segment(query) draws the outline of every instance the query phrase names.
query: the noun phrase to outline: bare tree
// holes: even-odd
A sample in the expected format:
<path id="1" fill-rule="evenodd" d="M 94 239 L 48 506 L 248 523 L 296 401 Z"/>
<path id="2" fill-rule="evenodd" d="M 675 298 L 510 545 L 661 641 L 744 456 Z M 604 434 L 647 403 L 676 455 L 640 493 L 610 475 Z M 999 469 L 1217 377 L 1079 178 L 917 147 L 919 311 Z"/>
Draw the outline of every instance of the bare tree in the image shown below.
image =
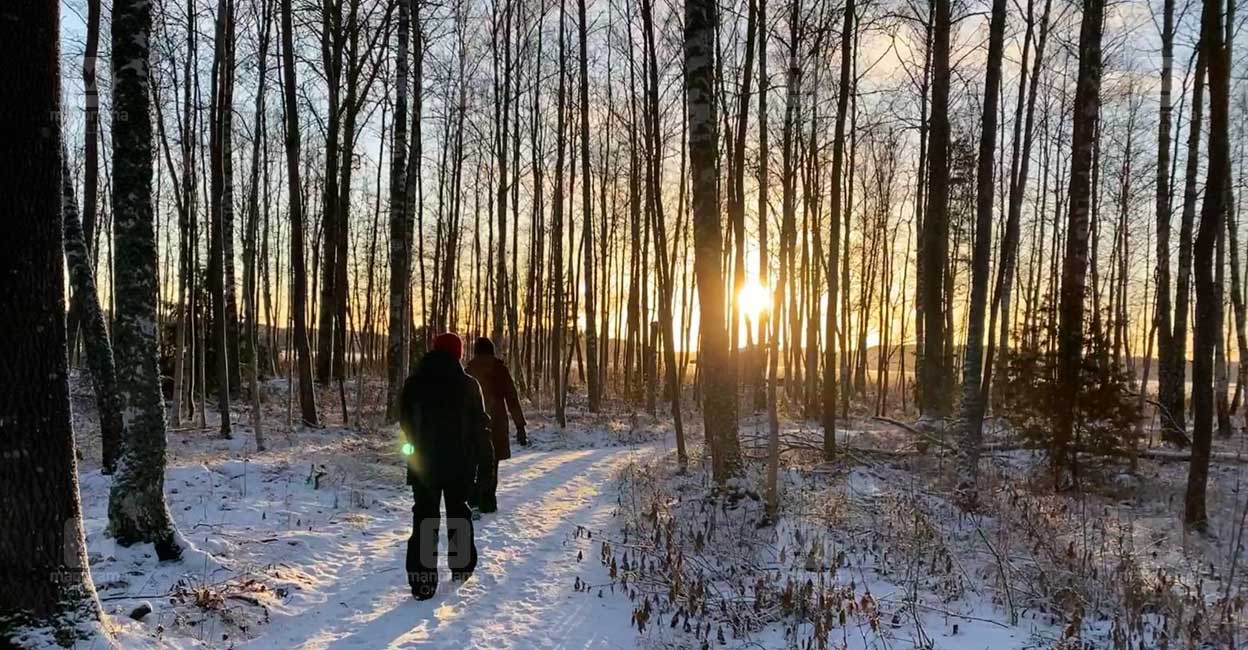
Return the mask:
<path id="1" fill-rule="evenodd" d="M 1200 47 L 1208 64 L 1210 129 L 1209 134 L 1209 162 L 1200 225 L 1193 252 L 1197 302 L 1196 307 L 1192 377 L 1193 388 L 1192 403 L 1193 417 L 1192 456 L 1185 499 L 1184 522 L 1195 530 L 1208 530 L 1208 519 L 1205 498 L 1213 425 L 1213 354 L 1215 346 L 1223 334 L 1223 305 L 1211 263 L 1217 240 L 1223 234 L 1230 195 L 1227 184 L 1230 177 L 1229 106 L 1230 66 L 1228 46 L 1224 41 L 1222 0 L 1203 0 Z"/>
<path id="2" fill-rule="evenodd" d="M 995 153 L 997 137 L 997 124 L 1006 20 L 1006 0 L 993 0 L 989 36 L 976 181 L 976 220 L 974 233 L 971 292 L 964 353 L 961 403 L 958 417 L 959 487 L 964 504 L 974 504 L 977 500 L 978 470 L 985 404 L 981 384 L 983 374 L 983 346 L 991 258 Z"/>
<path id="3" fill-rule="evenodd" d="M 307 284 L 304 245 L 303 189 L 300 180 L 300 133 L 294 61 L 292 0 L 281 0 L 283 89 L 289 209 L 291 224 L 290 230 L 292 278 L 290 304 L 294 326 L 293 336 L 297 357 L 299 384 L 299 398 L 302 420 L 305 425 L 318 426 L 312 373 L 311 354 L 307 333 L 307 311 L 306 304 Z"/>
<path id="4" fill-rule="evenodd" d="M 1159 402 L 1168 405 L 1172 403 L 1175 390 L 1176 374 L 1181 375 L 1183 370 L 1175 366 L 1186 352 L 1175 351 L 1171 315 L 1170 246 L 1172 201 L 1170 173 L 1173 67 L 1175 0 L 1164 0 L 1162 26 L 1162 58 L 1155 193 L 1157 230 L 1157 264 L 1156 269 L 1157 299 L 1155 321 L 1157 325 Z M 1163 432 L 1173 432 L 1175 427 L 1163 418 Z"/>
<path id="5" fill-rule="evenodd" d="M 258 451 L 265 449 L 264 432 L 259 381 L 260 366 L 258 266 L 260 223 L 261 148 L 267 136 L 266 99 L 268 72 L 268 54 L 272 28 L 274 6 L 272 0 L 261 0 L 257 27 L 259 31 L 257 55 L 257 71 L 258 75 L 253 122 L 253 137 L 248 197 L 247 220 L 244 241 L 244 270 L 243 285 L 245 316 L 247 324 L 248 376 L 251 405 L 251 423 Z"/>
<path id="6" fill-rule="evenodd" d="M 579 54 L 580 74 L 579 87 L 581 111 L 581 140 L 583 236 L 584 274 L 585 353 L 588 401 L 587 407 L 590 412 L 597 412 L 600 407 L 602 388 L 600 384 L 598 340 L 594 253 L 589 144 L 589 115 L 588 72 L 586 0 L 579 0 Z"/>
<path id="7" fill-rule="evenodd" d="M 1073 472 L 1075 458 L 1072 443 L 1079 395 L 1084 337 L 1083 324 L 1088 256 L 1090 211 L 1093 189 L 1092 176 L 1094 151 L 1096 147 L 1102 71 L 1101 44 L 1104 7 L 1103 0 L 1085 0 L 1079 40 L 1079 68 L 1075 95 L 1069 189 L 1069 205 L 1065 252 L 1063 260 L 1059 311 L 1058 370 L 1058 416 L 1051 454 L 1055 485 L 1060 488 L 1065 486 L 1068 472 Z"/>
<path id="8" fill-rule="evenodd" d="M 923 348 L 920 363 L 920 415 L 926 427 L 934 426 L 948 414 L 950 373 L 946 365 L 946 313 L 945 297 L 948 250 L 949 158 L 950 134 L 949 118 L 951 10 L 949 0 L 934 0 L 932 56 L 933 71 L 927 181 L 927 207 L 922 226 L 922 263 L 918 276 L 923 289 Z"/>
<path id="9" fill-rule="evenodd" d="M 844 145 L 854 51 L 853 46 L 853 34 L 856 8 L 854 0 L 847 0 L 844 11 L 840 50 L 841 60 L 834 131 L 832 145 L 831 181 L 829 191 L 829 212 L 830 218 L 826 274 L 828 287 L 827 311 L 825 324 L 824 377 L 822 392 L 822 413 L 824 433 L 823 456 L 830 461 L 836 454 L 837 403 L 838 397 L 837 359 L 837 344 L 839 285 L 841 214 L 841 193 L 845 151 Z"/>
<path id="10" fill-rule="evenodd" d="M 102 473 L 111 474 L 115 469 L 124 433 L 123 406 L 117 387 L 113 352 L 97 292 L 89 252 L 78 213 L 69 170 L 65 163 L 62 173 L 65 257 L 70 276 L 70 283 L 77 298 L 88 366 L 93 384 L 99 417 L 102 449 Z"/>

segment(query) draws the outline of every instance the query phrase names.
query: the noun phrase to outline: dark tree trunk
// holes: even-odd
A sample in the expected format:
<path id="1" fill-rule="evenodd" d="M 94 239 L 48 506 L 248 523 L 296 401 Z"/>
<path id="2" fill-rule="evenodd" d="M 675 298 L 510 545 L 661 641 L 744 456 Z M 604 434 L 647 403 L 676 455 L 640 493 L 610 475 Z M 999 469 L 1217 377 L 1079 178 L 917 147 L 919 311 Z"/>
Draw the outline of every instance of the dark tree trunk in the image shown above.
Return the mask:
<path id="1" fill-rule="evenodd" d="M 316 340 L 315 376 L 318 384 L 326 385 L 330 383 L 334 352 L 337 293 L 339 238 L 340 238 L 339 201 L 344 199 L 339 190 L 339 171 L 343 108 L 342 104 L 343 64 L 346 52 L 343 6 L 348 0 L 327 0 L 321 4 L 321 63 L 324 69 L 327 109 L 321 213 L 322 237 Z"/>
<path id="2" fill-rule="evenodd" d="M 553 205 L 551 235 L 552 239 L 551 256 L 552 271 L 551 284 L 554 295 L 552 308 L 553 321 L 551 343 L 551 371 L 553 382 L 556 420 L 560 428 L 566 427 L 565 399 L 566 386 L 563 371 L 563 337 L 566 321 L 566 310 L 563 269 L 564 165 L 564 156 L 566 133 L 567 92 L 566 85 L 566 37 L 565 33 L 566 7 L 564 0 L 560 0 L 558 25 L 559 33 L 559 53 L 557 106 L 556 155 L 552 201 Z"/>
<path id="3" fill-rule="evenodd" d="M 1192 96 L 1192 104 L 1185 169 L 1184 198 L 1181 217 L 1173 335 L 1170 353 L 1167 358 L 1167 371 L 1170 379 L 1162 386 L 1165 391 L 1160 397 L 1168 416 L 1170 439 L 1184 446 L 1190 442 L 1186 434 L 1185 388 L 1188 323 L 1190 318 L 1193 240 L 1197 199 L 1199 195 L 1197 179 L 1199 169 L 1204 97 L 1204 83 L 1207 59 L 1203 48 L 1198 48 Z"/>
<path id="4" fill-rule="evenodd" d="M 758 65 L 759 87 L 758 110 L 759 119 L 758 136 L 759 149 L 758 166 L 758 198 L 757 213 L 759 257 L 759 279 L 761 286 L 769 286 L 768 226 L 767 222 L 769 167 L 767 100 L 769 81 L 767 67 L 767 23 L 766 0 L 758 0 Z M 767 357 L 774 352 L 775 345 L 768 345 L 768 337 L 772 335 L 769 327 L 770 315 L 766 311 L 760 315 L 758 326 L 758 357 L 757 386 L 755 393 L 755 407 L 766 404 L 770 410 L 771 399 L 767 396 L 771 386 L 770 373 Z M 763 389 L 765 371 L 768 375 L 767 390 Z"/>
<path id="5" fill-rule="evenodd" d="M 856 9 L 854 0 L 847 0 L 841 35 L 841 61 L 834 132 L 832 143 L 831 183 L 829 189 L 829 247 L 826 271 L 828 287 L 827 311 L 825 325 L 824 379 L 822 390 L 823 454 L 825 460 L 831 460 L 836 452 L 837 403 L 838 399 L 837 344 L 839 285 L 841 214 L 841 191 L 844 163 L 846 123 L 854 52 L 853 47 L 854 13 Z"/>
<path id="6" fill-rule="evenodd" d="M 1194 265 L 1197 301 L 1194 329 L 1193 386 L 1192 406 L 1193 414 L 1192 456 L 1185 499 L 1184 523 L 1196 530 L 1207 531 L 1209 523 L 1205 500 L 1213 424 L 1213 352 L 1218 340 L 1222 337 L 1222 301 L 1211 264 L 1217 240 L 1224 230 L 1229 194 L 1227 183 L 1230 177 L 1229 116 L 1229 92 L 1230 70 L 1228 49 L 1224 41 L 1221 0 L 1204 0 L 1201 24 L 1200 47 L 1208 64 L 1210 115 L 1209 160 L 1200 225 L 1194 248 Z"/>
<path id="7" fill-rule="evenodd" d="M 981 383 L 983 372 L 983 344 L 992 248 L 992 234 L 994 175 L 998 112 L 1006 16 L 1006 0 L 993 0 L 982 111 L 981 131 L 976 177 L 976 220 L 974 231 L 971 292 L 962 371 L 961 400 L 958 418 L 958 475 L 960 498 L 967 506 L 978 501 L 977 492 L 978 470 L 985 404 Z"/>
<path id="8" fill-rule="evenodd" d="M 928 157 L 928 187 L 927 208 L 923 221 L 922 264 L 919 276 L 923 289 L 923 349 L 920 364 L 920 419 L 933 424 L 949 414 L 951 373 L 946 363 L 945 277 L 948 258 L 949 149 L 950 145 L 949 100 L 951 75 L 950 66 L 950 0 L 934 0 L 932 59 L 933 68 L 932 103 Z"/>
<path id="9" fill-rule="evenodd" d="M 244 243 L 244 271 L 243 286 L 248 354 L 248 373 L 251 413 L 251 423 L 258 450 L 264 450 L 265 443 L 259 380 L 260 373 L 258 263 L 259 248 L 258 241 L 261 231 L 260 221 L 261 150 L 267 136 L 266 99 L 268 72 L 268 56 L 273 16 L 273 4 L 271 0 L 262 0 L 257 56 L 259 71 L 253 122 L 254 136 L 252 146 L 248 201 L 248 218 Z"/>
<path id="10" fill-rule="evenodd" d="M 227 301 L 226 258 L 227 222 L 232 214 L 232 192 L 225 189 L 233 184 L 226 174 L 232 171 L 232 152 L 227 146 L 225 133 L 232 124 L 232 109 L 227 100 L 234 72 L 230 63 L 230 32 L 233 20 L 230 0 L 219 0 L 217 10 L 215 48 L 212 68 L 210 126 L 211 169 L 210 238 L 207 282 L 211 297 L 212 310 L 211 323 L 211 341 L 208 351 L 214 365 L 218 408 L 220 415 L 220 434 L 227 438 L 231 436 L 230 393 L 232 388 L 230 366 L 238 361 L 230 351 Z"/>
<path id="11" fill-rule="evenodd" d="M 1059 488 L 1065 485 L 1065 472 L 1073 472 L 1075 459 L 1072 445 L 1080 387 L 1082 357 L 1084 340 L 1083 325 L 1088 255 L 1090 213 L 1093 189 L 1093 158 L 1097 140 L 1102 68 L 1101 40 L 1104 7 L 1103 0 L 1085 0 L 1079 44 L 1079 70 L 1075 95 L 1070 173 L 1068 222 L 1059 309 L 1058 371 L 1058 399 L 1059 409 L 1051 454 L 1055 483 Z"/>
<path id="12" fill-rule="evenodd" d="M 63 175 L 64 250 L 70 277 L 70 284 L 79 302 L 79 316 L 82 329 L 88 366 L 93 383 L 99 417 L 102 448 L 102 473 L 112 474 L 116 466 L 124 431 L 122 415 L 123 406 L 117 390 L 113 352 L 96 288 L 88 250 L 79 216 L 67 164 L 62 167 Z"/>
<path id="13" fill-rule="evenodd" d="M 587 34 L 586 0 L 579 0 L 579 50 L 580 74 L 579 87 L 581 111 L 581 138 L 582 192 L 584 276 L 585 351 L 588 401 L 587 407 L 590 412 L 597 412 L 600 408 L 602 390 L 598 368 L 598 337 L 594 257 L 589 141 L 589 116 Z"/>
<path id="14" fill-rule="evenodd" d="M 1170 245 L 1172 204 L 1170 175 L 1172 102 L 1173 51 L 1175 0 L 1164 0 L 1162 36 L 1162 61 L 1156 173 L 1155 202 L 1157 229 L 1156 253 L 1157 257 L 1156 275 L 1157 295 L 1155 322 L 1157 327 L 1159 403 L 1171 404 L 1175 389 L 1176 375 L 1181 374 L 1183 369 L 1175 367 L 1175 362 L 1181 360 L 1183 353 L 1174 351 L 1174 332 L 1172 328 L 1172 306 L 1170 264 L 1171 249 Z M 1162 420 L 1163 431 L 1175 432 L 1176 427 L 1164 416 Z"/>
<path id="15" fill-rule="evenodd" d="M 289 209 L 291 224 L 291 265 L 293 270 L 290 307 L 294 324 L 294 344 L 297 354 L 301 416 L 305 425 L 318 426 L 312 371 L 311 353 L 307 332 L 306 298 L 307 290 L 304 244 L 304 223 L 302 186 L 300 180 L 300 134 L 294 62 L 292 0 L 281 0 L 283 89 Z"/>
<path id="16" fill-rule="evenodd" d="M 1015 114 L 1014 147 L 1010 168 L 1007 219 L 1001 247 L 1001 259 L 998 270 L 989 327 L 989 345 L 985 359 L 982 392 L 985 406 L 991 395 L 992 376 L 995 370 L 1004 373 L 1009 356 L 1012 298 L 1017 270 L 1022 208 L 1028 180 L 1035 133 L 1034 123 L 1036 98 L 1038 94 L 1039 81 L 1043 68 L 1049 29 L 1052 0 L 1046 0 L 1040 23 L 1040 31 L 1030 78 L 1024 73 L 1020 76 L 1018 102 Z M 1023 66 L 1027 65 L 1029 36 L 1024 45 Z M 993 332 L 998 332 L 999 344 L 994 345 Z M 1031 21 L 1031 7 L 1029 2 L 1028 20 Z"/>
<path id="17" fill-rule="evenodd" d="M 99 176 L 99 133 L 100 129 L 99 110 L 100 106 L 97 70 L 101 13 L 101 0 L 88 0 L 82 76 L 84 91 L 84 161 L 82 230 L 89 266 L 93 274 L 96 265 L 95 230 L 98 219 Z M 71 299 L 68 326 L 68 339 L 71 358 L 74 353 L 79 330 L 83 318 L 81 300 L 76 287 L 71 287 Z"/>
<path id="18" fill-rule="evenodd" d="M 6 63 L 0 70 L 0 85 L 10 94 L 0 106 L 0 136 L 5 173 L 0 178 L 0 249 L 0 276 L 9 279 L 0 284 L 0 332 L 6 343 L 0 355 L 0 376 L 6 389 L 0 392 L 0 510 L 0 526 L 6 540 L 0 546 L 0 612 L 4 612 L 4 642 L 18 647 L 39 645 L 38 629 L 52 627 L 57 638 L 107 646 L 112 645 L 100 623 L 101 613 L 90 576 L 83 537 L 68 382 L 62 216 L 61 90 L 58 51 L 59 3 L 24 3 L 6 7 L 6 19 L 0 22 L 0 55 Z"/>

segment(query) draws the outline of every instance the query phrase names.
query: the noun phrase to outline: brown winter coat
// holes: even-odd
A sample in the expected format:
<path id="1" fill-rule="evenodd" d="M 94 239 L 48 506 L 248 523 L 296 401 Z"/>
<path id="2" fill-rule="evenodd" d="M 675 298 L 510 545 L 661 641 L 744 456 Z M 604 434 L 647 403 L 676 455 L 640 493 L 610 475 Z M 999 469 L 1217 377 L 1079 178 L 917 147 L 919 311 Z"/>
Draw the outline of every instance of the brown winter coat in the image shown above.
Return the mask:
<path id="1" fill-rule="evenodd" d="M 465 371 L 480 383 L 487 413 L 490 418 L 491 437 L 496 460 L 505 460 L 511 457 L 508 430 L 508 411 L 516 428 L 524 428 L 525 422 L 514 382 L 503 361 L 493 355 L 477 354 L 468 364 Z"/>

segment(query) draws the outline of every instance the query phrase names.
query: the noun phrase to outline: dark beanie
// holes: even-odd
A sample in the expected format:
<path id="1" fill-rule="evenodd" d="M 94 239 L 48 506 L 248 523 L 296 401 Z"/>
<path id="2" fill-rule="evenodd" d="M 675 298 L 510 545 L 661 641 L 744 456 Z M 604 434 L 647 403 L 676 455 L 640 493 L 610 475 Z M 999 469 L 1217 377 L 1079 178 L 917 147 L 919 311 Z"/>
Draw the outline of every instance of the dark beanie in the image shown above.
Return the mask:
<path id="1" fill-rule="evenodd" d="M 474 341 L 473 351 L 474 355 L 488 355 L 493 356 L 495 353 L 495 347 L 493 343 L 489 338 L 483 337 L 479 337 Z"/>
<path id="2" fill-rule="evenodd" d="M 452 332 L 449 332 L 438 335 L 433 342 L 433 349 L 446 352 L 458 361 L 462 358 L 463 348 L 462 341 L 458 335 Z"/>

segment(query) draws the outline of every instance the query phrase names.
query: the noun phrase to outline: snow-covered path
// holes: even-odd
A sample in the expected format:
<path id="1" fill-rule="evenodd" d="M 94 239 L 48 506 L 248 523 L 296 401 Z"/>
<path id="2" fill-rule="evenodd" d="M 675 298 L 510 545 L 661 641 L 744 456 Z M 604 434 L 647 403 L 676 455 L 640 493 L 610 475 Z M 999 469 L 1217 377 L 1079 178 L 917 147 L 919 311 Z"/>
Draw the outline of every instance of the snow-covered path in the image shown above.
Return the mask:
<path id="1" fill-rule="evenodd" d="M 576 537 L 577 525 L 596 531 L 609 525 L 615 502 L 612 492 L 616 471 L 644 450 L 616 447 L 565 451 L 525 451 L 502 464 L 499 491 L 500 511 L 477 522 L 476 535 L 481 560 L 474 576 L 465 583 L 452 583 L 443 557 L 438 593 L 431 601 L 417 602 L 410 597 L 403 567 L 407 538 L 411 530 L 410 495 L 398 491 L 386 500 L 386 514 L 375 518 L 356 535 L 345 535 L 338 547 L 292 558 L 286 564 L 317 579 L 315 598 L 293 600 L 286 611 L 276 612 L 270 625 L 247 647 L 320 649 L 429 647 L 444 648 L 628 648 L 634 645 L 635 632 L 630 628 L 631 603 L 619 597 L 602 598 L 573 590 L 577 577 L 592 584 L 608 581 L 598 560 L 596 542 Z M 584 551 L 584 561 L 577 562 L 577 550 Z"/>

